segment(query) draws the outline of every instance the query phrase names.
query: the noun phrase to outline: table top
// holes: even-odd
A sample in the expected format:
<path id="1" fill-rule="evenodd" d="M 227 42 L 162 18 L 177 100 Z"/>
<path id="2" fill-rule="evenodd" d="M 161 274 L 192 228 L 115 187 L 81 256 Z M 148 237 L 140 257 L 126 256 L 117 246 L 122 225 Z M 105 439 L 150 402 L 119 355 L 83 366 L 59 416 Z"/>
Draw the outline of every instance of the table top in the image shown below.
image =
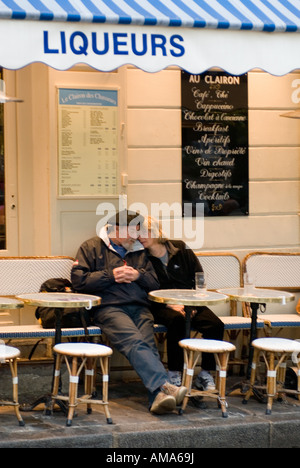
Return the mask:
<path id="1" fill-rule="evenodd" d="M 217 292 L 228 295 L 229 299 L 234 301 L 258 303 L 279 303 L 284 304 L 291 301 L 295 300 L 295 296 L 293 294 L 283 291 L 268 289 L 253 288 L 250 293 L 243 288 L 230 288 L 226 289 L 221 289 Z"/>
<path id="2" fill-rule="evenodd" d="M 64 308 L 81 307 L 90 308 L 93 306 L 99 305 L 101 302 L 101 298 L 97 296 L 84 294 L 70 293 L 37 293 L 33 294 L 23 294 L 16 297 L 21 300 L 28 305 L 49 307 Z"/>
<path id="3" fill-rule="evenodd" d="M 4 297 L 0 297 L 0 309 L 13 309 L 20 308 L 24 307 L 24 303 L 22 301 L 12 298 Z"/>
<path id="4" fill-rule="evenodd" d="M 207 291 L 203 293 L 196 292 L 196 290 L 188 289 L 162 289 L 160 290 L 156 290 L 149 293 L 148 296 L 150 300 L 158 303 L 183 305 L 190 306 L 196 306 L 215 305 L 221 303 L 227 302 L 229 299 L 227 295 L 216 292 L 211 291 Z"/>

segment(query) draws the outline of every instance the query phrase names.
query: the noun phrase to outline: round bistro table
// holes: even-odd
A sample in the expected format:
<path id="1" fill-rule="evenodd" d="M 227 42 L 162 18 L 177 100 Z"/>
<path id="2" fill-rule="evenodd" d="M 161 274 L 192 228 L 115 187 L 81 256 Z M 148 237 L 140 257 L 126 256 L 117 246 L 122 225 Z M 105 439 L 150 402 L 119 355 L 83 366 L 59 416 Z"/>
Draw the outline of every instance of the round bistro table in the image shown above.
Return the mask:
<path id="1" fill-rule="evenodd" d="M 18 295 L 17 298 L 30 306 L 55 308 L 55 345 L 61 343 L 61 320 L 63 309 L 68 308 L 78 308 L 83 307 L 89 310 L 93 307 L 101 304 L 101 298 L 97 296 L 75 293 L 34 293 Z M 47 415 L 51 411 L 47 408 L 51 407 L 51 395 L 46 395 L 39 398 L 32 404 L 23 406 L 22 411 L 30 411 L 40 404 L 45 403 Z M 66 414 L 67 410 L 61 401 L 59 405 L 63 412 Z M 54 371 L 55 373 L 55 362 L 54 364 Z M 54 373 L 53 377 L 54 380 Z"/>
<path id="2" fill-rule="evenodd" d="M 265 307 L 267 303 L 275 303 L 284 305 L 288 302 L 295 300 L 295 296 L 292 294 L 287 292 L 269 289 L 263 289 L 251 288 L 250 291 L 244 288 L 230 288 L 226 289 L 222 289 L 218 290 L 219 293 L 227 295 L 231 301 L 245 302 L 250 303 L 251 313 L 251 328 L 250 332 L 249 357 L 247 371 L 247 379 L 250 379 L 251 370 L 253 358 L 253 351 L 252 341 L 257 337 L 257 313 L 260 306 Z"/>
<path id="3" fill-rule="evenodd" d="M 191 314 L 194 308 L 200 306 L 215 305 L 229 301 L 229 299 L 227 295 L 219 293 L 220 292 L 207 291 L 204 293 L 199 293 L 198 291 L 189 289 L 163 289 L 159 290 L 156 290 L 149 293 L 148 296 L 151 301 L 163 304 L 169 304 L 184 305 L 186 313 L 186 338 L 190 338 L 191 322 Z"/>
<path id="4" fill-rule="evenodd" d="M 17 296 L 18 299 L 31 306 L 55 308 L 56 324 L 55 328 L 56 332 L 55 337 L 55 344 L 59 344 L 61 341 L 61 323 L 62 309 L 67 308 L 78 308 L 83 307 L 89 310 L 93 307 L 101 304 L 101 297 L 91 295 L 74 293 L 42 293 L 24 294 Z"/>

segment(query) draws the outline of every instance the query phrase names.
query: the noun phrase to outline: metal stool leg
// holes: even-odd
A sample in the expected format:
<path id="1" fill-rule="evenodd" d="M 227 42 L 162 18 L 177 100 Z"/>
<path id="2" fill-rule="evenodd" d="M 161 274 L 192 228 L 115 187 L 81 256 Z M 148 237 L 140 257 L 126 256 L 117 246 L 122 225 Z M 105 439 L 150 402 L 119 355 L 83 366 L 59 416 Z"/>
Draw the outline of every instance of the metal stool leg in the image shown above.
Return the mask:
<path id="1" fill-rule="evenodd" d="M 68 397 L 63 397 L 61 394 L 61 367 L 63 355 L 57 353 L 55 359 L 55 364 L 53 378 L 51 400 L 50 405 L 46 400 L 45 414 L 50 415 L 53 413 L 55 404 L 55 402 L 66 415 L 68 412 L 68 408 L 65 402 L 68 402 Z"/>
<path id="2" fill-rule="evenodd" d="M 183 376 L 182 385 L 186 387 L 187 388 L 187 392 L 184 398 L 180 412 L 182 413 L 185 409 L 187 405 L 190 395 L 191 397 L 191 392 L 193 379 L 194 369 L 195 365 L 198 360 L 200 353 L 197 353 L 192 350 L 190 350 L 184 349 L 184 358 L 185 366 Z"/>
<path id="3" fill-rule="evenodd" d="M 107 356 L 103 356 L 105 357 L 100 357 L 100 363 L 102 374 L 102 397 L 106 419 L 108 424 L 112 424 L 112 420 L 109 409 L 108 404 L 108 395 L 109 367 L 109 357 Z"/>
<path id="4" fill-rule="evenodd" d="M 273 399 L 276 395 L 277 391 L 277 379 L 279 374 L 279 394 L 280 392 L 280 387 L 282 388 L 285 383 L 280 381 L 285 377 L 285 372 L 283 371 L 282 364 L 285 359 L 286 359 L 287 353 L 283 352 L 279 354 L 277 361 L 277 365 L 275 367 L 275 356 L 274 352 L 268 352 L 269 361 L 264 353 L 263 353 L 267 368 L 267 392 L 268 398 L 266 414 L 271 414 L 272 408 Z M 278 371 L 281 366 L 281 370 L 279 373 Z"/>
<path id="5" fill-rule="evenodd" d="M 94 382 L 94 377 L 95 359 L 91 358 L 88 358 L 87 361 L 85 368 L 85 394 L 90 396 L 89 397 L 93 396 L 92 395 Z M 87 413 L 90 414 L 92 413 L 92 407 L 91 403 L 87 403 Z"/>
<path id="6" fill-rule="evenodd" d="M 78 385 L 79 377 L 77 373 L 77 357 L 73 357 L 72 360 L 72 365 L 69 377 L 69 409 L 66 426 L 70 426 L 72 425 L 72 421 L 74 414 L 75 408 L 77 405 L 77 401 L 76 403 L 77 397 Z M 66 361 L 67 363 L 67 359 L 65 356 Z"/>
<path id="7" fill-rule="evenodd" d="M 279 391 L 284 388 L 285 384 L 286 370 L 286 357 L 285 355 L 280 359 L 280 363 L 277 368 L 277 387 L 278 395 L 277 399 L 280 401 L 286 401 L 285 394 L 286 393 Z"/>
<path id="8" fill-rule="evenodd" d="M 300 400 L 300 361 L 298 358 L 297 367 L 297 399 Z"/>
<path id="9" fill-rule="evenodd" d="M 61 359 L 61 355 L 57 354 L 56 357 L 55 367 L 53 380 L 53 384 L 52 395 L 54 399 L 58 394 L 60 378 Z"/>
<path id="10" fill-rule="evenodd" d="M 226 393 L 226 385 L 227 369 L 229 357 L 229 353 L 227 352 L 223 352 L 225 353 L 218 353 L 215 354 L 215 358 L 218 368 L 218 377 L 217 381 L 218 383 L 219 399 L 222 411 L 222 416 L 226 418 L 228 416 L 227 412 Z"/>
<path id="11" fill-rule="evenodd" d="M 265 360 L 267 365 L 267 407 L 266 414 L 271 414 L 272 409 L 273 399 L 276 394 L 276 379 L 275 360 L 274 353 L 270 351 L 269 356 L 269 361 L 265 356 Z"/>
<path id="12" fill-rule="evenodd" d="M 258 365 L 258 360 L 260 352 L 260 350 L 256 348 L 254 348 L 253 358 L 252 363 L 250 379 L 250 386 L 243 400 L 243 404 L 247 404 L 248 401 L 253 392 L 253 387 L 255 382 L 257 363 Z"/>
<path id="13" fill-rule="evenodd" d="M 13 404 L 16 416 L 19 422 L 20 427 L 21 426 L 25 426 L 25 424 L 20 413 L 19 408 L 20 407 L 18 399 L 18 384 L 17 363 L 17 358 L 16 358 L 9 360 L 9 363 L 12 376 L 13 396 Z"/>

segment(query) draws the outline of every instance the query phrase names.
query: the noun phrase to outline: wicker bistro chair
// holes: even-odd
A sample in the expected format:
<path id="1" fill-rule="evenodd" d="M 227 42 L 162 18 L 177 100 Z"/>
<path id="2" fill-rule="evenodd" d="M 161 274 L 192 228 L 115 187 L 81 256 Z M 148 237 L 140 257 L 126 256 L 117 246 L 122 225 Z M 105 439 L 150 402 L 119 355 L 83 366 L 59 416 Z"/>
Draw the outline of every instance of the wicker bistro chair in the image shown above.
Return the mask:
<path id="1" fill-rule="evenodd" d="M 221 407 L 223 417 L 227 417 L 227 405 L 225 397 L 227 368 L 229 359 L 229 354 L 237 348 L 234 345 L 225 341 L 202 339 L 184 339 L 179 342 L 179 345 L 184 349 L 184 368 L 182 384 L 187 387 L 188 391 L 184 399 L 181 409 L 182 413 L 185 409 L 189 398 L 196 396 L 205 396 L 218 399 Z M 192 390 L 192 383 L 195 368 L 200 356 L 203 352 L 214 353 L 216 361 L 216 368 L 217 372 L 216 377 L 216 390 L 212 391 L 206 391 Z"/>
<path id="2" fill-rule="evenodd" d="M 300 291 L 300 280 L 299 276 L 300 262 L 300 252 L 295 253 L 263 252 L 252 252 L 244 258 L 242 266 L 243 272 L 247 272 L 252 278 L 257 288 L 268 288 L 286 291 L 292 293 L 296 293 Z M 271 304 L 268 304 L 266 311 L 258 317 L 264 322 L 268 334 L 272 333 L 274 328 L 278 328 L 277 333 L 282 329 L 300 327 L 300 316 L 293 310 L 289 313 L 284 306 L 280 313 L 275 313 Z M 243 311 L 245 316 L 249 315 L 247 307 L 243 304 Z"/>
<path id="3" fill-rule="evenodd" d="M 19 349 L 1 344 L 0 347 L 0 363 L 9 363 L 10 368 L 12 376 L 13 396 L 13 401 L 0 401 L 0 405 L 13 406 L 20 426 L 26 426 L 21 416 L 19 409 L 20 405 L 18 399 L 18 386 L 17 363 L 17 358 L 19 357 L 20 353 Z"/>
<path id="4" fill-rule="evenodd" d="M 277 393 L 280 397 L 285 393 L 292 393 L 298 395 L 298 399 L 300 399 L 300 363 L 298 359 L 297 368 L 298 366 L 297 379 L 297 390 L 288 389 L 284 388 L 286 369 L 286 360 L 288 356 L 294 353 L 297 355 L 300 353 L 300 343 L 297 341 L 288 339 L 267 337 L 268 338 L 260 338 L 253 341 L 254 353 L 250 381 L 250 387 L 243 401 L 246 404 L 253 392 L 254 387 L 255 389 L 267 389 L 267 405 L 266 414 L 271 415 L 273 400 Z M 259 386 L 255 384 L 256 374 L 259 358 L 262 353 L 267 369 L 267 382 L 266 386 Z"/>
<path id="5" fill-rule="evenodd" d="M 108 383 L 109 377 L 108 373 L 109 367 L 109 358 L 112 354 L 112 349 L 107 346 L 97 344 L 83 343 L 62 343 L 54 346 L 53 351 L 57 354 L 53 384 L 52 401 L 52 410 L 54 405 L 55 400 L 64 400 L 69 403 L 69 407 L 66 425 L 71 427 L 75 408 L 78 403 L 86 403 L 88 415 L 92 410 L 91 406 L 95 404 L 103 405 L 108 425 L 113 423 L 110 414 L 108 406 Z M 69 395 L 65 396 L 58 394 L 59 386 L 61 362 L 64 357 L 69 374 Z M 94 375 L 96 364 L 99 358 L 102 374 L 102 400 L 93 399 Z M 79 375 L 83 368 L 85 368 L 85 393 L 83 397 L 78 397 L 78 389 Z M 80 365 L 78 360 L 81 361 Z"/>

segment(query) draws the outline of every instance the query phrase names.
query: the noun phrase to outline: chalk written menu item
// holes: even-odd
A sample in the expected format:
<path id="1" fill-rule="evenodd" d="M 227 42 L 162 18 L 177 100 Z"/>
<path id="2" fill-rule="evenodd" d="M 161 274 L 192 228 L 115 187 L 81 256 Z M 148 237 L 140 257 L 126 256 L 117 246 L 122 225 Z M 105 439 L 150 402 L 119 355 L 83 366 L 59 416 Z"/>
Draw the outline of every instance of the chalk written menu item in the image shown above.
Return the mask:
<path id="1" fill-rule="evenodd" d="M 59 163 L 58 186 L 59 196 L 73 196 L 114 195 L 118 193 L 117 179 L 118 169 L 118 98 L 116 90 L 76 89 L 59 89 L 58 114 L 58 149 Z"/>
<path id="2" fill-rule="evenodd" d="M 222 72 L 209 72 L 198 75 L 192 75 L 182 71 L 182 193 L 183 211 L 185 204 L 192 204 L 194 217 L 196 213 L 196 204 L 203 203 L 205 216 L 248 215 L 249 196 L 248 155 L 248 108 L 247 75 L 235 76 Z"/>

